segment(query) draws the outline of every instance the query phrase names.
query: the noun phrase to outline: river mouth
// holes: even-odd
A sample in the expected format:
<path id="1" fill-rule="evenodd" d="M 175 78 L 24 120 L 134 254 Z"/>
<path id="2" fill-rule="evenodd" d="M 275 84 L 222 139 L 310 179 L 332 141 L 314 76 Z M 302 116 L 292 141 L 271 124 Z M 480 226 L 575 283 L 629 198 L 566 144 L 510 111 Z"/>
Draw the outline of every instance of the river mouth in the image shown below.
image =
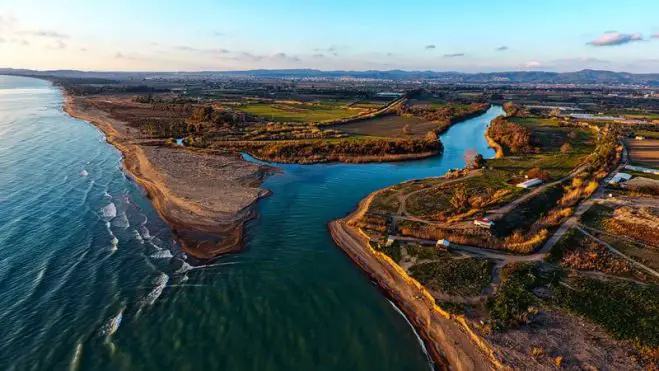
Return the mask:
<path id="1" fill-rule="evenodd" d="M 492 107 L 486 114 L 453 126 L 442 137 L 444 155 L 413 162 L 365 164 L 275 165 L 283 171 L 267 177 L 262 186 L 273 192 L 254 207 L 258 217 L 245 225 L 245 251 L 220 257 L 209 264 L 193 266 L 141 190 L 122 173 L 120 156 L 93 126 L 63 114 L 61 93 L 43 81 L 19 78 L 0 79 L 0 89 L 28 89 L 22 92 L 2 94 L 0 117 L 0 163 L 8 170 L 0 176 L 0 197 L 5 211 L 0 217 L 0 288 L 4 294 L 0 298 L 0 365 L 4 369 L 75 367 L 82 370 L 149 369 L 180 369 L 339 370 L 343 369 L 428 370 L 427 358 L 412 329 L 368 278 L 362 274 L 332 241 L 325 225 L 350 211 L 371 191 L 409 179 L 441 175 L 448 169 L 464 166 L 463 153 L 469 148 L 491 157 L 483 133 L 490 120 L 502 113 L 500 107 Z M 119 240 L 114 250 L 110 232 Z M 115 203 L 116 214 L 105 206 Z"/>

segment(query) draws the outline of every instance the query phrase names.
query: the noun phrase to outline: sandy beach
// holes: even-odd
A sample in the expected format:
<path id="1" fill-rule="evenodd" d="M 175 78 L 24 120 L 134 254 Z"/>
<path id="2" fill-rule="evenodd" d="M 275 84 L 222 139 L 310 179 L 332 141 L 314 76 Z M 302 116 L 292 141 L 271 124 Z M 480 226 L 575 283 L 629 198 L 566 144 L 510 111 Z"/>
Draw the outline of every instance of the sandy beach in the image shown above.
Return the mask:
<path id="1" fill-rule="evenodd" d="M 213 154 L 202 151 L 171 146 L 157 145 L 136 138 L 127 123 L 116 120 L 87 102 L 87 98 L 72 96 L 63 90 L 65 97 L 64 109 L 69 115 L 90 122 L 105 133 L 107 141 L 122 152 L 124 159 L 124 166 L 128 174 L 145 189 L 154 206 L 163 219 L 170 225 L 186 253 L 200 259 L 210 259 L 222 254 L 240 250 L 242 246 L 242 233 L 245 222 L 256 215 L 253 208 L 256 201 L 268 194 L 267 190 L 259 187 L 262 179 L 272 168 L 248 162 L 238 156 Z"/>

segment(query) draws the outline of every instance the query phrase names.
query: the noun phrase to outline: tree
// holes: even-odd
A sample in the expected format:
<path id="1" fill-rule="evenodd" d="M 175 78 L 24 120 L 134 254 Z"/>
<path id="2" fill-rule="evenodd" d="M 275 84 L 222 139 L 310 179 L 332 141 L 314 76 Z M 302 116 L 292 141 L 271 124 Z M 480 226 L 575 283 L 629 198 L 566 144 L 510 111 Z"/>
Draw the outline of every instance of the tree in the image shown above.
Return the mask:
<path id="1" fill-rule="evenodd" d="M 460 188 L 456 188 L 454 193 L 452 197 L 449 202 L 456 210 L 460 210 L 464 208 L 468 205 L 468 197 L 469 199 L 466 189 L 463 187 L 458 187 Z"/>
<path id="2" fill-rule="evenodd" d="M 478 169 L 483 167 L 486 165 L 486 161 L 482 155 L 472 150 L 467 150 L 464 155 L 464 159 L 466 164 L 467 169 Z"/>
<path id="3" fill-rule="evenodd" d="M 572 148 L 572 147 L 569 143 L 565 142 L 560 148 L 560 152 L 565 154 L 571 152 Z"/>
<path id="4" fill-rule="evenodd" d="M 530 169 L 526 175 L 530 178 L 536 178 L 540 179 L 544 181 L 548 181 L 551 177 L 550 173 L 537 167 Z"/>
<path id="5" fill-rule="evenodd" d="M 433 131 L 428 131 L 426 135 L 425 136 L 425 140 L 429 142 L 435 142 L 439 140 L 439 138 L 437 134 Z"/>

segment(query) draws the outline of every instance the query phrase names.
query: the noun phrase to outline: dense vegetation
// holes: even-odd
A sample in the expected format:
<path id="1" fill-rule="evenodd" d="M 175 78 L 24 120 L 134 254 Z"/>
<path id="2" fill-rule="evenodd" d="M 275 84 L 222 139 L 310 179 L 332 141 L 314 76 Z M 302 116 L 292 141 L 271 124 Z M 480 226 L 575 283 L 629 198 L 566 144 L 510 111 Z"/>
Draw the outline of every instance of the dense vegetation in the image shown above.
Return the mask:
<path id="1" fill-rule="evenodd" d="M 536 138 L 535 139 L 531 130 L 521 125 L 507 121 L 505 118 L 500 117 L 493 120 L 488 130 L 488 136 L 498 143 L 503 146 L 506 152 L 515 154 L 522 153 L 534 153 L 539 151 L 538 146 L 539 144 Z"/>
<path id="2" fill-rule="evenodd" d="M 493 264 L 489 261 L 485 259 L 472 258 L 458 259 L 445 258 L 438 261 L 434 261 L 415 265 L 410 268 L 410 274 L 417 280 L 425 286 L 433 290 L 437 290 L 450 295 L 462 295 L 471 296 L 478 295 L 491 281 L 491 272 Z"/>
<path id="3" fill-rule="evenodd" d="M 288 141 L 274 142 L 263 145 L 248 145 L 247 150 L 259 159 L 277 162 L 289 162 L 293 161 L 302 163 L 317 162 L 330 162 L 337 161 L 348 162 L 387 161 L 394 160 L 400 155 L 433 155 L 442 151 L 442 142 L 412 139 L 408 140 L 400 139 L 399 140 L 362 138 L 347 138 L 345 139 L 314 141 Z"/>

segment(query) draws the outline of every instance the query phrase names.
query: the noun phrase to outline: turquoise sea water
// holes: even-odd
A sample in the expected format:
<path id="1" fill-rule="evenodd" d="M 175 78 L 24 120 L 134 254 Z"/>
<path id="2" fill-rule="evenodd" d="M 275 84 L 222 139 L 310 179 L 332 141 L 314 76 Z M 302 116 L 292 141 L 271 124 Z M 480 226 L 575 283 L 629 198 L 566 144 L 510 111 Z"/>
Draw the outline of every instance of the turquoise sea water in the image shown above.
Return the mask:
<path id="1" fill-rule="evenodd" d="M 440 175 L 448 169 L 463 166 L 463 152 L 468 148 L 492 156 L 482 135 L 488 122 L 503 111 L 496 106 L 484 115 L 454 126 L 442 138 L 446 150 L 443 156 L 415 162 L 360 165 L 282 165 L 283 173 L 269 177 L 263 185 L 274 193 L 258 205 L 259 218 L 247 225 L 245 252 L 223 257 L 208 266 L 195 267 L 187 263 L 166 225 L 159 219 L 142 190 L 122 173 L 120 153 L 105 142 L 101 133 L 85 122 L 71 118 L 61 110 L 63 95 L 44 80 L 0 76 L 0 369 L 151 370 L 155 369 L 290 370 L 428 370 L 428 360 L 411 327 L 371 281 L 332 243 L 326 223 L 351 211 L 364 196 L 376 189 L 408 179 Z"/>

